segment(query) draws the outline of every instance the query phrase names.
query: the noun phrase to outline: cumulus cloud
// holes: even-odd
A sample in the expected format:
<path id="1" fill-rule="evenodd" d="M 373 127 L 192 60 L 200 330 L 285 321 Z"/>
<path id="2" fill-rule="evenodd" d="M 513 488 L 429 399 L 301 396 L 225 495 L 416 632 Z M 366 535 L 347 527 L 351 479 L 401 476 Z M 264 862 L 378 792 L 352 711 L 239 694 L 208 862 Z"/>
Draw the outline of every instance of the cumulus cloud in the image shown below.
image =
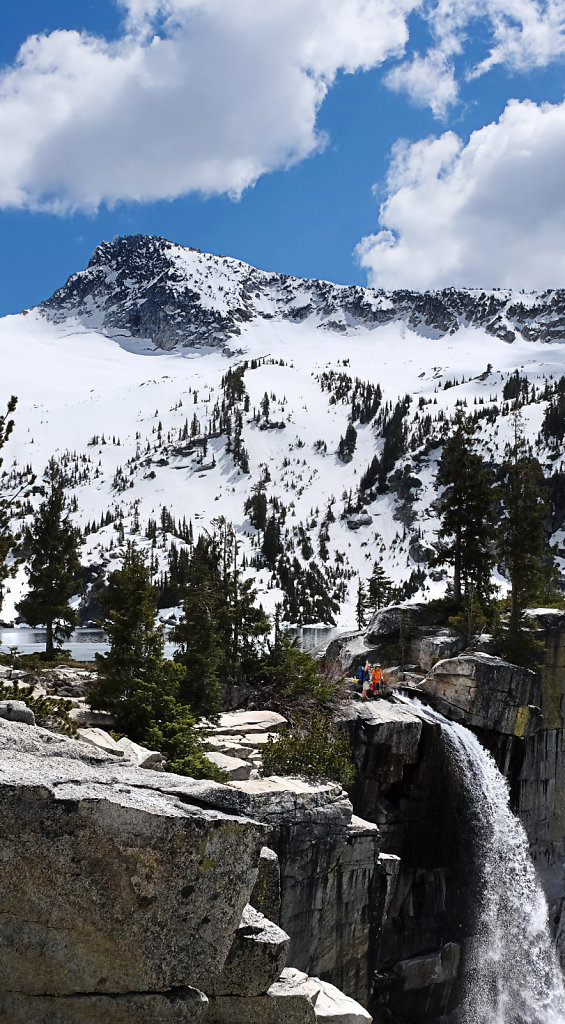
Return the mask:
<path id="1" fill-rule="evenodd" d="M 557 105 L 510 101 L 499 121 L 478 130 L 465 145 L 452 131 L 414 144 L 398 143 L 393 154 L 387 185 L 387 197 L 380 207 L 380 231 L 363 239 L 357 247 L 358 260 L 367 269 L 371 285 L 384 288 L 411 287 L 421 289 L 453 285 L 481 287 L 506 286 L 540 289 L 565 286 L 565 192 L 563 188 L 563 168 L 565 164 L 565 103 Z"/>
<path id="2" fill-rule="evenodd" d="M 500 63 L 515 70 L 526 70 L 545 66 L 562 56 L 565 51 L 565 0 L 439 0 L 429 11 L 430 25 L 440 48 L 446 53 L 462 53 L 468 27 L 475 21 L 484 21 L 490 33 L 489 54 L 470 72 L 471 77 L 481 74 Z"/>
<path id="3" fill-rule="evenodd" d="M 565 52 L 565 0 L 403 0 L 116 0 L 124 12 L 123 34 L 115 42 L 65 29 L 26 40 L 14 64 L 0 72 L 0 207 L 44 209 L 62 213 L 128 200 L 146 201 L 179 197 L 193 191 L 238 196 L 264 173 L 295 164 L 320 150 L 327 143 L 316 124 L 319 109 L 339 70 L 351 73 L 396 61 L 385 81 L 441 118 L 458 97 L 454 68 L 470 37 L 472 22 L 481 21 L 481 35 L 490 40 L 484 60 L 467 70 L 469 76 L 482 74 L 498 62 L 515 69 L 543 65 Z M 425 18 L 435 43 L 427 53 L 406 56 L 408 15 Z"/>
<path id="4" fill-rule="evenodd" d="M 513 72 L 522 72 L 544 67 L 562 58 L 565 53 L 565 0 L 434 0 L 420 11 L 435 41 L 425 55 L 419 55 L 390 71 L 385 80 L 392 89 L 405 92 L 415 104 L 429 106 L 436 117 L 443 118 L 448 107 L 457 100 L 458 88 L 454 73 L 454 59 L 461 57 L 461 63 L 465 65 L 465 49 L 471 37 L 484 39 L 485 56 L 461 72 L 463 80 L 477 78 L 499 65 Z"/>
<path id="5" fill-rule="evenodd" d="M 456 102 L 458 95 L 458 87 L 454 74 L 453 64 L 445 54 L 438 49 L 429 51 L 424 57 L 416 53 L 412 60 L 395 66 L 385 77 L 385 84 L 394 91 L 406 93 L 417 106 L 429 106 L 436 117 L 443 118 L 448 108 Z"/>
<path id="6" fill-rule="evenodd" d="M 378 65 L 389 55 L 402 53 L 407 37 L 405 18 L 408 0 L 250 0 L 122 0 L 126 18 L 123 37 L 115 43 L 72 31 L 59 31 L 27 39 L 15 64 L 0 75 L 0 206 L 62 211 L 90 209 L 122 199 L 142 201 L 175 197 L 192 191 L 238 195 L 267 171 L 296 163 L 320 149 L 325 141 L 316 128 L 317 112 L 339 69 L 349 72 Z"/>

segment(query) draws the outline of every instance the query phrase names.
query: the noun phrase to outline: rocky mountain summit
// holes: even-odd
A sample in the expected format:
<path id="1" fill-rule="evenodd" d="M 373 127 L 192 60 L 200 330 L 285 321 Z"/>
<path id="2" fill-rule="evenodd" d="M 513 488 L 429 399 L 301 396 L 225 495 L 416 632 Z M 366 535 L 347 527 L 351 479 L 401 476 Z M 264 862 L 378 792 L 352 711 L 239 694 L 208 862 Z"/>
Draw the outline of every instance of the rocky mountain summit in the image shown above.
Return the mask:
<path id="1" fill-rule="evenodd" d="M 265 272 L 235 259 L 211 255 L 152 236 L 135 235 L 116 238 L 97 246 L 85 270 L 72 275 L 64 286 L 38 307 L 44 316 L 58 323 L 75 316 L 89 326 L 113 335 L 124 332 L 136 338 L 150 339 L 157 348 L 169 350 L 179 347 L 236 348 L 243 324 L 253 320 L 280 318 L 293 322 L 313 321 L 323 330 L 344 333 L 360 326 L 373 327 L 397 321 L 430 338 L 452 334 L 463 326 L 477 326 L 503 341 L 512 342 L 517 336 L 530 341 L 554 341 L 565 337 L 565 289 L 526 294 L 505 290 L 492 291 L 447 289 L 422 293 L 402 289 L 389 292 Z"/>

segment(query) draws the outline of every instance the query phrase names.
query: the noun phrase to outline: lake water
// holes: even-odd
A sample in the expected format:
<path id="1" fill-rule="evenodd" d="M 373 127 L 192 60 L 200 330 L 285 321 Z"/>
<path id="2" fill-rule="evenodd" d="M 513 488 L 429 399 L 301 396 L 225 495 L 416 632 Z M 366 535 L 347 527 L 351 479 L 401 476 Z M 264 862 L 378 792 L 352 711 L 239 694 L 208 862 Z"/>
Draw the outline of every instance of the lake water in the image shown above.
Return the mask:
<path id="1" fill-rule="evenodd" d="M 45 629 L 19 628 L 0 628 L 0 651 L 7 654 L 12 648 L 16 648 L 18 653 L 25 654 L 44 651 L 45 647 Z M 93 662 L 95 653 L 104 653 L 109 649 L 106 637 L 102 629 L 76 629 L 69 640 L 63 646 L 70 651 L 73 658 L 78 661 Z M 296 634 L 304 650 L 316 652 L 341 631 L 333 627 L 304 627 L 291 631 Z M 165 643 L 165 657 L 172 658 L 176 645 L 172 643 Z"/>

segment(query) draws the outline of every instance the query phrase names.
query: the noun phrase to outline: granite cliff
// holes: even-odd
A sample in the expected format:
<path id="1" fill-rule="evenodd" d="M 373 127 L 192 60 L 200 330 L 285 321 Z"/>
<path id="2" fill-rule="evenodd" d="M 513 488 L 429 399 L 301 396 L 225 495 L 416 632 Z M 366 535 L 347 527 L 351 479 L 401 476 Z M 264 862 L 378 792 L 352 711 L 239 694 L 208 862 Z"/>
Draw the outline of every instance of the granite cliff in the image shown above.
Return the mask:
<path id="1" fill-rule="evenodd" d="M 361 1024 L 371 1012 L 376 1024 L 455 1024 L 468 969 L 468 951 L 476 932 L 481 876 L 475 830 L 466 788 L 455 768 L 442 726 L 402 693 L 471 728 L 510 781 L 512 804 L 527 830 L 532 856 L 547 895 L 554 938 L 563 958 L 565 951 L 564 802 L 565 612 L 539 612 L 536 619 L 547 646 L 544 667 L 538 675 L 507 663 L 483 649 L 463 650 L 461 640 L 423 608 L 407 643 L 405 669 L 388 669 L 401 697 L 365 703 L 351 700 L 343 718 L 352 738 L 358 774 L 349 799 L 339 786 L 288 779 L 247 779 L 220 786 L 133 767 L 122 758 L 29 725 L 0 720 L 1 950 L 0 1019 L 8 1024 L 90 1024 L 205 1020 L 211 1024 L 326 1020 L 327 1024 Z M 398 650 L 402 611 L 392 608 L 376 616 L 365 634 L 345 638 L 333 645 L 333 655 L 346 664 L 370 649 L 385 658 Z"/>
<path id="2" fill-rule="evenodd" d="M 474 829 L 464 788 L 456 774 L 441 726 L 421 715 L 417 706 L 379 701 L 351 705 L 346 721 L 354 746 L 359 777 L 351 795 L 355 812 L 379 825 L 382 851 L 399 857 L 396 886 L 381 929 L 372 945 L 372 990 L 369 1004 L 377 1021 L 401 1021 L 407 1024 L 448 1018 L 455 1020 L 465 978 L 465 955 L 476 931 L 476 897 L 480 885 Z M 494 758 L 510 785 L 511 805 L 526 829 L 533 861 L 547 898 L 554 941 L 565 965 L 565 784 L 565 613 L 553 610 L 535 612 L 540 637 L 545 643 L 544 664 L 539 674 L 514 666 L 488 652 L 492 644 L 488 639 L 467 650 L 461 637 L 448 629 L 428 606 L 412 606 L 410 629 L 406 631 L 405 610 L 392 608 L 376 614 L 366 631 L 334 641 L 329 652 L 346 670 L 366 657 L 389 664 L 389 674 L 398 690 L 471 729 Z M 400 652 L 404 655 L 404 669 L 391 665 Z"/>

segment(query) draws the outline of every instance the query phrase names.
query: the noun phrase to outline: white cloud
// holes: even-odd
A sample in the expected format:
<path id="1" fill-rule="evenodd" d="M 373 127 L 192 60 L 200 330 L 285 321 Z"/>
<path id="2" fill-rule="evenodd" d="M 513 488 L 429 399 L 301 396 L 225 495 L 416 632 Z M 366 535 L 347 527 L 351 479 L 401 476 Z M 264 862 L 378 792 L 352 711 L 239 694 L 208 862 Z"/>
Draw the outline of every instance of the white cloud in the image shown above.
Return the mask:
<path id="1" fill-rule="evenodd" d="M 565 103 L 557 105 L 510 101 L 499 121 L 474 132 L 466 145 L 452 132 L 413 144 L 398 144 L 394 153 L 387 184 L 388 196 L 380 208 L 380 231 L 363 239 L 357 248 L 357 256 L 375 287 L 394 288 L 398 287 L 431 288 L 453 285 L 482 287 L 507 286 L 540 289 L 565 286 L 565 191 L 562 186 L 565 163 Z"/>
<path id="2" fill-rule="evenodd" d="M 514 69 L 544 65 L 565 52 L 565 0 L 414 0 L 117 0 L 124 12 L 124 33 L 116 42 L 65 30 L 28 38 L 13 66 L 0 71 L 0 207 L 47 209 L 62 213 L 77 209 L 90 210 L 122 200 L 146 201 L 179 197 L 192 191 L 238 196 L 264 173 L 294 164 L 322 149 L 326 141 L 317 127 L 318 111 L 339 70 L 352 73 L 394 60 L 402 62 L 388 72 L 386 82 L 418 104 L 428 104 L 438 118 L 444 116 L 459 94 L 453 66 L 463 53 L 477 19 L 490 38 L 487 57 L 467 75 L 481 75 L 498 62 Z M 416 13 L 427 21 L 435 41 L 429 52 L 403 59 L 408 36 L 407 16 Z"/>
<path id="3" fill-rule="evenodd" d="M 127 16 L 124 36 L 116 43 L 66 30 L 27 39 L 15 64 L 0 75 L 0 206 L 56 210 L 90 209 L 122 199 L 145 200 L 175 197 L 193 191 L 238 195 L 267 171 L 290 165 L 316 152 L 325 143 L 315 125 L 318 109 L 339 68 L 349 72 L 377 65 L 391 54 L 401 54 L 407 37 L 404 0 L 196 0 L 121 0 Z"/>
<path id="4" fill-rule="evenodd" d="M 456 102 L 458 95 L 458 86 L 455 80 L 453 64 L 446 55 L 439 50 L 431 50 L 423 57 L 416 53 L 411 61 L 407 61 L 394 67 L 385 77 L 385 84 L 394 91 L 405 92 L 417 106 L 429 106 L 436 117 L 443 118 L 448 108 Z"/>
<path id="5" fill-rule="evenodd" d="M 478 78 L 498 64 L 513 72 L 522 72 L 544 67 L 562 58 L 565 53 L 565 0 L 434 0 L 419 12 L 426 21 L 435 42 L 423 57 L 417 53 L 413 60 L 393 69 L 386 78 L 387 84 L 397 91 L 404 91 L 418 105 L 429 105 L 436 117 L 443 117 L 449 105 L 455 102 L 458 92 L 453 69 L 453 59 L 461 56 L 464 64 L 466 47 L 470 39 L 484 37 L 485 56 L 462 73 L 465 79 Z"/>

